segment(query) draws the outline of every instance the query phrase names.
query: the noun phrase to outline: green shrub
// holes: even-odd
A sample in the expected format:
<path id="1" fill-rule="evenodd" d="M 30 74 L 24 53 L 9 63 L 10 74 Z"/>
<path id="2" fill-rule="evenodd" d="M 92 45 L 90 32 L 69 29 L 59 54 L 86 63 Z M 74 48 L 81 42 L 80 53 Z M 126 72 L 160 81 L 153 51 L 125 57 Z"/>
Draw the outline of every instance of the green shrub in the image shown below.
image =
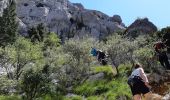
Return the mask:
<path id="1" fill-rule="evenodd" d="M 3 76 L 0 76 L 0 94 L 9 94 L 10 92 L 10 90 L 16 89 L 15 88 L 17 84 L 17 82 L 13 80 L 11 80 Z"/>
<path id="2" fill-rule="evenodd" d="M 0 100 L 22 100 L 21 97 L 17 96 L 13 96 L 1 95 L 0 98 Z"/>
<path id="3" fill-rule="evenodd" d="M 105 76 L 105 78 L 111 80 L 115 75 L 116 77 L 117 71 L 116 73 L 116 69 L 112 68 L 112 66 L 100 66 L 96 67 L 93 67 L 92 70 L 94 73 L 98 73 L 103 72 Z"/>
<path id="4" fill-rule="evenodd" d="M 91 96 L 86 99 L 88 100 L 104 100 L 104 97 L 100 96 Z"/>
<path id="5" fill-rule="evenodd" d="M 119 65 L 120 77 L 125 77 L 130 75 L 131 74 L 132 64 L 128 63 L 124 64 Z"/>
<path id="6" fill-rule="evenodd" d="M 51 80 L 48 76 L 48 73 L 44 72 L 44 70 L 40 71 L 35 71 L 32 69 L 31 69 L 27 71 L 23 76 L 21 84 L 21 88 L 23 91 L 25 95 L 24 96 L 25 99 L 29 100 L 33 100 L 37 97 L 40 97 L 45 95 L 49 93 L 52 93 L 50 92 L 54 89 L 50 89 L 55 87 L 52 87 L 51 83 L 50 85 Z"/>
<path id="7" fill-rule="evenodd" d="M 76 87 L 74 90 L 74 91 L 76 94 L 86 96 L 88 100 L 101 100 L 98 98 L 107 98 L 107 100 L 116 100 L 116 98 L 122 97 L 127 98 L 127 100 L 131 100 L 128 98 L 131 98 L 132 97 L 130 89 L 127 83 L 127 78 L 125 78 L 121 77 L 117 78 L 111 81 L 106 81 L 106 80 L 91 82 L 87 82 L 81 85 Z"/>
<path id="8" fill-rule="evenodd" d="M 65 100 L 83 100 L 81 96 L 76 96 L 72 97 L 67 97 L 63 99 Z"/>
<path id="9" fill-rule="evenodd" d="M 109 90 L 111 91 L 109 91 L 104 95 L 106 96 L 108 100 L 115 100 L 119 97 L 121 96 L 125 96 L 128 100 L 132 100 L 128 98 L 131 98 L 132 97 L 130 89 L 127 83 L 127 79 L 125 78 L 117 78 L 119 79 L 114 79 L 116 80 L 109 82 L 111 83 L 106 84 L 110 87 L 113 87 Z"/>
<path id="10" fill-rule="evenodd" d="M 99 95 L 108 91 L 109 89 L 108 84 L 107 86 L 107 81 L 103 80 L 99 81 L 91 82 L 85 82 L 85 83 L 81 85 L 76 87 L 74 90 L 75 93 L 77 94 L 86 96 Z"/>
<path id="11" fill-rule="evenodd" d="M 63 100 L 65 98 L 63 96 L 59 94 L 55 94 L 51 95 L 52 94 L 48 94 L 46 95 L 35 99 L 38 100 Z"/>
<path id="12" fill-rule="evenodd" d="M 152 59 L 153 55 L 154 54 L 152 49 L 147 47 L 143 48 L 141 48 L 135 51 L 134 53 L 135 57 L 142 65 L 146 72 L 150 72 L 158 65 L 157 62 L 158 61 L 155 61 Z"/>

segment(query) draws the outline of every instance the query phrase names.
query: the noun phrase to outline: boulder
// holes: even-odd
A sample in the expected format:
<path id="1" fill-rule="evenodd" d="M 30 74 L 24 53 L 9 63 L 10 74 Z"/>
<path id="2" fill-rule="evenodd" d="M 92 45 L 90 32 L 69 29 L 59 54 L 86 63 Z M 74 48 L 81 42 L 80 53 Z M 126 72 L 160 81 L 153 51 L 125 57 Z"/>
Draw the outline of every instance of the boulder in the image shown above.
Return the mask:
<path id="1" fill-rule="evenodd" d="M 87 80 L 87 81 L 91 82 L 104 79 L 104 73 L 100 72 L 102 73 L 98 73 L 89 77 Z"/>

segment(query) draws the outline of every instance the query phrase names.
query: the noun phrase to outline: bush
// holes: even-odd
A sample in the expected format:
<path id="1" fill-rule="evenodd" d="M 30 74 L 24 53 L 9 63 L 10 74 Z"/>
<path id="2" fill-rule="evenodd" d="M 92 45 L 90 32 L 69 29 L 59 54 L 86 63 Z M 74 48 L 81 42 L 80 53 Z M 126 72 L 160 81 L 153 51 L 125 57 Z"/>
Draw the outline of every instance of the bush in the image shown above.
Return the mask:
<path id="1" fill-rule="evenodd" d="M 23 78 L 21 84 L 21 90 L 23 90 L 24 94 L 25 92 L 24 98 L 28 100 L 32 100 L 36 98 L 36 97 L 43 96 L 51 92 L 50 87 L 51 87 L 50 85 L 50 81 L 52 81 L 48 78 L 48 74 L 43 72 L 44 71 L 35 71 L 32 69 L 28 70 L 23 76 Z"/>
<path id="2" fill-rule="evenodd" d="M 92 70 L 94 73 L 98 73 L 103 72 L 105 76 L 105 78 L 111 80 L 115 75 L 116 77 L 117 71 L 116 73 L 116 69 L 112 68 L 112 66 L 100 66 L 96 67 L 93 67 Z"/>
<path id="3" fill-rule="evenodd" d="M 99 81 L 91 82 L 87 82 L 79 86 L 75 87 L 74 91 L 75 93 L 80 95 L 87 96 L 99 95 L 108 91 L 109 89 L 108 84 L 107 86 L 107 81 L 103 80 Z"/>
<path id="4" fill-rule="evenodd" d="M 81 95 L 87 97 L 88 100 L 92 100 L 92 99 L 96 100 L 100 98 L 104 98 L 108 100 L 117 100 L 117 98 L 122 97 L 126 98 L 127 100 L 131 100 L 130 98 L 132 97 L 130 88 L 129 87 L 127 83 L 127 78 L 125 77 L 120 77 L 115 79 L 114 79 L 110 81 L 103 80 L 99 81 L 91 82 L 87 82 L 78 86 L 74 88 L 74 92 L 79 95 Z"/>
<path id="5" fill-rule="evenodd" d="M 127 100 L 132 100 L 130 98 L 132 97 L 130 88 L 129 87 L 127 83 L 127 79 L 125 78 L 120 77 L 120 78 L 115 79 L 115 80 L 108 83 L 107 85 L 110 87 L 112 87 L 106 94 L 105 92 L 105 97 L 109 100 L 117 100 L 118 98 L 119 97 L 123 97 L 121 96 L 126 97 Z"/>
<path id="6" fill-rule="evenodd" d="M 119 35 L 115 35 L 109 38 L 108 39 L 107 43 L 106 44 L 107 51 L 110 59 L 112 63 L 112 65 L 114 65 L 117 71 L 117 74 L 119 74 L 118 66 L 121 64 L 123 64 L 129 62 L 133 63 L 133 51 L 136 50 L 137 46 L 136 47 L 136 42 L 132 42 L 125 38 L 123 38 Z"/>
<path id="7" fill-rule="evenodd" d="M 46 95 L 35 99 L 38 100 L 64 100 L 64 97 L 63 96 L 59 94 L 55 94 L 51 95 L 52 94 L 48 94 Z"/>
<path id="8" fill-rule="evenodd" d="M 86 99 L 88 100 L 104 100 L 105 98 L 101 96 L 91 96 Z"/>
<path id="9" fill-rule="evenodd" d="M 67 97 L 63 99 L 65 100 L 82 100 L 82 97 L 80 96 L 75 96 L 73 97 Z"/>
<path id="10" fill-rule="evenodd" d="M 10 96 L 2 95 L 4 96 L 0 95 L 0 100 L 22 100 L 21 97 L 17 96 Z"/>
<path id="11" fill-rule="evenodd" d="M 9 94 L 17 91 L 15 90 L 16 88 L 17 82 L 13 80 L 11 80 L 5 77 L 1 76 L 0 79 L 1 80 L 0 83 L 0 94 Z M 0 98 L 0 100 L 1 100 L 1 99 Z"/>
<path id="12" fill-rule="evenodd" d="M 135 57 L 142 65 L 146 72 L 150 72 L 154 70 L 158 65 L 157 61 L 156 61 L 153 59 L 152 59 L 154 55 L 153 56 L 154 53 L 152 49 L 145 47 L 146 48 L 141 48 L 135 51 L 134 53 Z"/>
<path id="13" fill-rule="evenodd" d="M 57 76 L 60 81 L 60 84 L 62 84 L 66 86 L 67 87 L 78 84 L 88 76 L 90 69 L 90 68 L 92 64 L 92 56 L 90 54 L 91 45 L 93 45 L 87 40 L 83 39 L 81 40 L 70 40 L 66 41 L 64 45 L 62 47 L 62 51 L 59 53 L 65 58 L 64 61 L 65 62 L 61 65 L 61 69 L 56 73 L 59 73 L 58 76 Z"/>

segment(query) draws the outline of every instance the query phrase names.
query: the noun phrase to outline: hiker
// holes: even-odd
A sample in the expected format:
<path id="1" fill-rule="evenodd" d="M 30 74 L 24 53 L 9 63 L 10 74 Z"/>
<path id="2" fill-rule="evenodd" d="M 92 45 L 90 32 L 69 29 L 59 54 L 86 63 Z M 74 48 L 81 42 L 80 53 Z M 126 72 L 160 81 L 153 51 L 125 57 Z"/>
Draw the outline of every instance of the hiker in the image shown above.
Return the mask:
<path id="1" fill-rule="evenodd" d="M 167 52 L 167 48 L 165 44 L 166 43 L 164 43 L 161 41 L 158 42 L 154 44 L 155 52 L 156 56 L 157 56 L 160 63 L 164 68 L 169 69 L 170 69 L 170 65 L 168 59 Z"/>
<path id="2" fill-rule="evenodd" d="M 107 65 L 106 55 L 103 51 L 99 50 L 97 52 L 97 58 L 99 62 L 103 65 Z"/>
<path id="3" fill-rule="evenodd" d="M 128 80 L 128 83 L 131 89 L 131 91 L 133 95 L 133 99 L 136 100 L 142 100 L 142 96 L 143 94 L 145 98 L 148 94 L 152 93 L 150 92 L 150 88 L 152 87 L 150 87 L 146 74 L 145 74 L 143 69 L 141 65 L 138 63 L 134 65 L 134 69 L 130 76 Z"/>

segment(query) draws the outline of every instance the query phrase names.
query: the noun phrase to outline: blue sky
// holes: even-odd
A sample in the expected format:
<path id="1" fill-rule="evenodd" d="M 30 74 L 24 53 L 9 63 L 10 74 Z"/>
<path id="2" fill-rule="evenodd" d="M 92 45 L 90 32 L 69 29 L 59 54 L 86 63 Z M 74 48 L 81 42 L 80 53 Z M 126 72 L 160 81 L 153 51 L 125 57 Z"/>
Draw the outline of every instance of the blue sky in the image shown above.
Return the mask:
<path id="1" fill-rule="evenodd" d="M 154 23 L 159 29 L 165 27 L 170 26 L 170 0 L 70 0 L 70 2 L 77 3 L 82 3 L 85 8 L 88 9 L 98 10 L 101 11 L 106 14 L 110 16 L 112 16 L 116 14 L 120 15 L 123 21 L 127 26 L 131 24 L 131 23 L 135 21 L 135 19 L 139 18 L 148 17 L 150 21 Z"/>

